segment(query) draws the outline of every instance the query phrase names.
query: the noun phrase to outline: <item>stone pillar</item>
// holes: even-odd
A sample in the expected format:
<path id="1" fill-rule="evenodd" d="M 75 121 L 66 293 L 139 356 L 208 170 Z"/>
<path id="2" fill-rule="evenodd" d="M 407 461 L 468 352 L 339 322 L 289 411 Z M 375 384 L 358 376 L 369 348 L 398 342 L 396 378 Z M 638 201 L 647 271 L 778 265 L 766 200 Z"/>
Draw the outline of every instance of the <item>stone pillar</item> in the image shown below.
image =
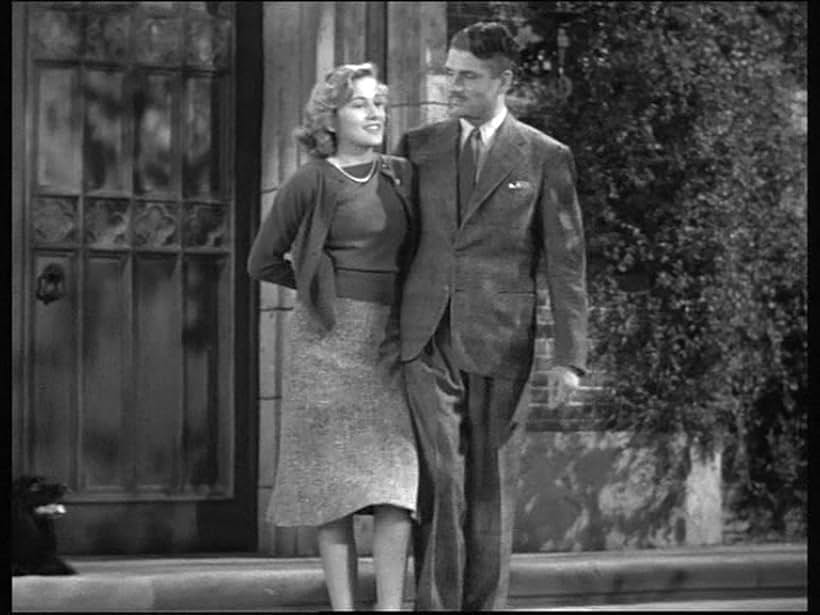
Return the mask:
<path id="1" fill-rule="evenodd" d="M 686 480 L 686 545 L 707 545 L 722 544 L 723 517 L 722 480 L 721 476 L 722 462 L 722 447 L 717 445 L 713 454 L 705 454 L 693 446 L 689 446 L 690 470 Z"/>
<path id="2" fill-rule="evenodd" d="M 297 167 L 300 161 L 300 152 L 290 133 L 299 123 L 306 96 L 314 81 L 317 67 L 327 61 L 325 55 L 317 53 L 315 34 L 327 32 L 327 12 L 333 8 L 334 2 L 322 2 L 306 8 L 302 2 L 265 2 L 263 22 L 264 65 L 261 184 L 260 221 L 267 215 L 280 185 Z M 292 290 L 262 282 L 259 295 L 259 411 L 260 415 L 258 456 L 259 472 L 257 494 L 258 550 L 263 553 L 289 555 L 296 549 L 297 536 L 291 532 L 278 537 L 264 518 L 272 490 L 276 466 L 283 365 L 283 333 L 296 296 Z"/>
<path id="3" fill-rule="evenodd" d="M 446 107 L 443 66 L 446 58 L 447 38 L 446 2 L 387 2 L 387 64 L 386 77 L 390 90 L 390 104 L 387 141 L 387 152 L 392 150 L 405 130 L 445 117 Z"/>

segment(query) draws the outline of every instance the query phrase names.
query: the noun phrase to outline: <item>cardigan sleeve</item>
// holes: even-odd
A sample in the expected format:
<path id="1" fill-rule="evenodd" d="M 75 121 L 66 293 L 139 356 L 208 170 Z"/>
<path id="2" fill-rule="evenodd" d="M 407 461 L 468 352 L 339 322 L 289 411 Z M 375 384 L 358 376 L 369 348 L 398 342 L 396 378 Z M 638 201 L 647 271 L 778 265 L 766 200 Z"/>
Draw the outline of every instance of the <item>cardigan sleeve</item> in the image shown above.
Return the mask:
<path id="1" fill-rule="evenodd" d="M 294 289 L 296 288 L 295 272 L 291 260 L 284 255 L 290 251 L 304 217 L 309 207 L 313 205 L 319 178 L 317 174 L 308 172 L 307 168 L 303 167 L 282 185 L 275 197 L 271 208 L 259 230 L 250 251 L 247 264 L 248 273 L 252 278 L 285 286 Z"/>
<path id="2" fill-rule="evenodd" d="M 404 188 L 402 193 L 405 198 L 407 206 L 407 232 L 400 251 L 400 277 L 403 281 L 407 274 L 418 244 L 420 216 L 417 199 L 418 190 L 415 184 L 415 174 L 412 164 L 409 160 L 402 159 L 400 164 L 401 172 L 401 178 Z"/>

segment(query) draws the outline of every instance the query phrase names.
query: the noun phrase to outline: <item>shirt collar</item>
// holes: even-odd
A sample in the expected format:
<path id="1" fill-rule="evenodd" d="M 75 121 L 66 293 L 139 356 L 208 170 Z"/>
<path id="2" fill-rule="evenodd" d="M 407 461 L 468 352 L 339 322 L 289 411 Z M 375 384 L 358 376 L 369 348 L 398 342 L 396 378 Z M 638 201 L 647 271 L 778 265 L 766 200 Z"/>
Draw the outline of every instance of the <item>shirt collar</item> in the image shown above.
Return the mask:
<path id="1" fill-rule="evenodd" d="M 478 127 L 481 135 L 482 143 L 486 146 L 489 144 L 506 117 L 508 112 L 505 106 L 489 120 L 482 124 Z M 472 130 L 474 126 L 469 122 L 463 118 L 459 118 L 461 129 L 461 133 L 460 144 L 463 146 Z"/>

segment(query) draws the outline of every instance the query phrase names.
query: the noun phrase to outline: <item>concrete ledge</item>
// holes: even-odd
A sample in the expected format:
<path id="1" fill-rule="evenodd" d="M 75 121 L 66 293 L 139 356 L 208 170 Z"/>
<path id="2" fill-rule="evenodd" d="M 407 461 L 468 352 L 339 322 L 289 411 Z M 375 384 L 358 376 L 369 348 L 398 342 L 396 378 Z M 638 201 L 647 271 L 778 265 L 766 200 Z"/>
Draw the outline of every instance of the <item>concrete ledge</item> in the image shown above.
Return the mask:
<path id="1" fill-rule="evenodd" d="M 154 593 L 151 578 L 129 579 L 125 582 L 115 578 L 109 578 L 99 575 L 79 575 L 71 579 L 63 578 L 58 580 L 53 577 L 34 577 L 12 578 L 12 611 L 74 611 L 78 612 L 93 611 L 107 612 L 128 611 L 151 611 L 154 607 Z"/>
<path id="2" fill-rule="evenodd" d="M 627 602 L 706 599 L 731 597 L 748 598 L 803 596 L 807 591 L 807 553 L 805 545 L 769 545 L 750 547 L 720 547 L 561 554 L 519 554 L 515 556 L 511 585 L 511 604 L 537 604 L 545 606 L 572 604 L 597 604 Z"/>
<path id="3" fill-rule="evenodd" d="M 251 555 L 239 557 L 230 556 L 113 558 L 68 558 L 80 574 L 70 577 L 15 577 L 12 582 L 12 608 L 14 612 L 37 611 L 74 611 L 97 612 L 136 611 L 249 611 L 316 610 L 329 608 L 320 563 L 317 558 L 274 558 Z M 511 573 L 511 606 L 556 606 L 712 598 L 805 596 L 807 592 L 807 547 L 803 545 L 769 545 L 603 552 L 514 554 Z M 371 558 L 360 559 L 360 592 L 365 610 L 376 598 Z M 406 605 L 412 607 L 412 579 L 408 573 Z"/>

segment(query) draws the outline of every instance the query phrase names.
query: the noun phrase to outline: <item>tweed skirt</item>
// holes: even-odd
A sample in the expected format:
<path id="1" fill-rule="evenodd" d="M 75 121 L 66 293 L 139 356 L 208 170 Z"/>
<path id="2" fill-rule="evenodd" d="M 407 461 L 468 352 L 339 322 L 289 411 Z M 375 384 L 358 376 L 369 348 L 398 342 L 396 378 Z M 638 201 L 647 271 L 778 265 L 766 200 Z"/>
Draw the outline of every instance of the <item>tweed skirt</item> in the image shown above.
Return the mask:
<path id="1" fill-rule="evenodd" d="M 273 491 L 267 511 L 267 521 L 279 526 L 317 526 L 353 513 L 369 512 L 372 505 L 388 504 L 407 509 L 415 516 L 418 479 L 418 455 L 409 411 L 399 375 L 389 376 L 389 366 L 380 362 L 378 348 L 383 339 L 389 311 L 389 306 L 338 297 L 335 304 L 336 325 L 330 333 L 323 333 L 311 319 L 306 309 L 298 303 L 291 313 L 286 329 L 285 370 L 278 461 Z"/>

